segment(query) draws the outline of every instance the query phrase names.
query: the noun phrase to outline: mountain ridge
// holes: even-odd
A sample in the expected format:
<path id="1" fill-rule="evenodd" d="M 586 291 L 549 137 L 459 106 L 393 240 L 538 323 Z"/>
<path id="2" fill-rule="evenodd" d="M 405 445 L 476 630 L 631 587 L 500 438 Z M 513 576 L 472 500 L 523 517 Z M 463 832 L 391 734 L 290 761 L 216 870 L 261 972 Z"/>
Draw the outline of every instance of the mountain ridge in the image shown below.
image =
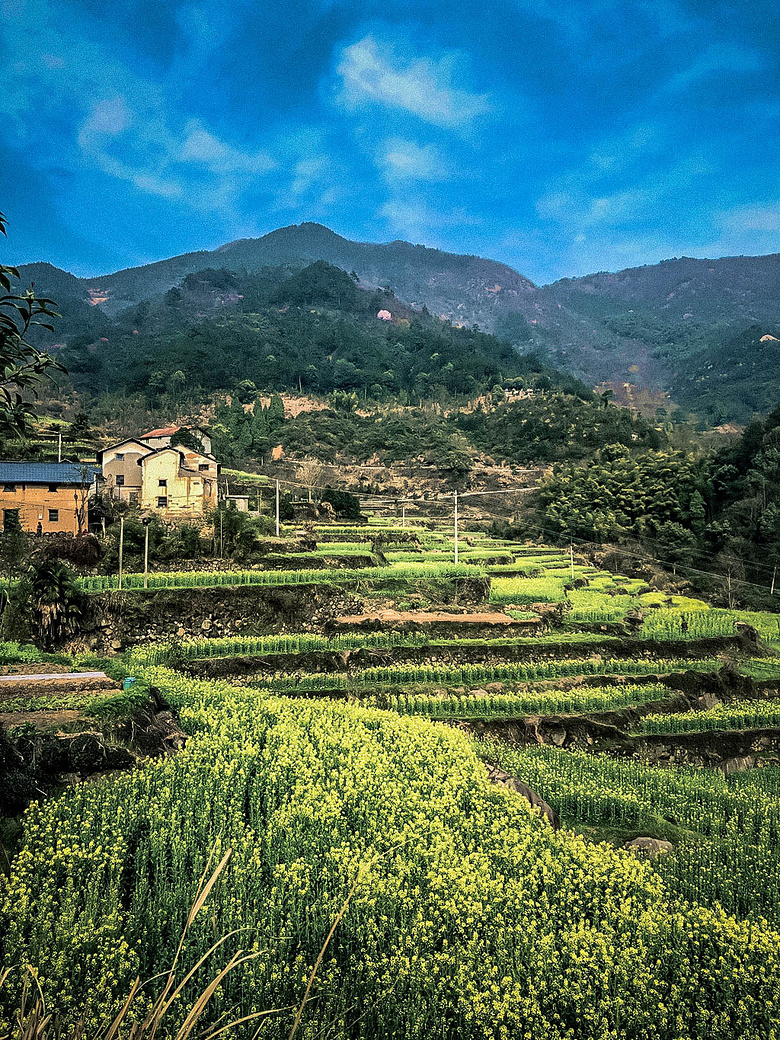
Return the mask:
<path id="1" fill-rule="evenodd" d="M 680 392 L 686 407 L 695 409 L 696 378 L 709 379 L 709 356 L 719 364 L 716 383 L 724 394 L 732 376 L 743 376 L 734 352 L 723 346 L 755 325 L 759 334 L 775 334 L 780 326 L 780 253 L 716 258 L 679 257 L 613 272 L 602 271 L 538 286 L 508 264 L 470 254 L 457 254 L 397 239 L 387 243 L 355 242 L 314 221 L 280 227 L 258 238 L 237 239 L 211 250 L 198 250 L 93 278 L 79 278 L 43 262 L 19 267 L 22 278 L 36 277 L 36 288 L 46 294 L 48 284 L 65 296 L 63 314 L 70 304 L 84 322 L 84 307 L 94 308 L 92 328 L 179 285 L 185 277 L 210 267 L 251 273 L 273 266 L 301 267 L 321 259 L 357 276 L 365 287 L 390 287 L 399 299 L 458 325 L 477 326 L 524 350 L 534 349 L 551 363 L 592 384 L 635 384 L 653 391 Z M 780 395 L 776 377 L 754 366 L 749 392 L 733 405 L 707 406 L 712 418 L 745 421 Z"/>

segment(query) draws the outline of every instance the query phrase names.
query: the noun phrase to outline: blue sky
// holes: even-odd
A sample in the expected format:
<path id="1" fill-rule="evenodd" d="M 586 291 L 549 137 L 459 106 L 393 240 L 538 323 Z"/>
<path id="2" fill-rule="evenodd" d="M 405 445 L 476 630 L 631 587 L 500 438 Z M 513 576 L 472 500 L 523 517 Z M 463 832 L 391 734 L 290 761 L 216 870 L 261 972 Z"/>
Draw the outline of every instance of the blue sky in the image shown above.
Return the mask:
<path id="1" fill-rule="evenodd" d="M 504 260 L 538 283 L 685 255 L 710 256 L 780 252 L 780 15 L 771 0 L 434 0 L 426 3 L 318 0 L 0 0 L 0 207 L 11 223 L 2 258 L 13 263 L 45 259 L 83 276 L 101 273 L 309 220 L 321 221 L 347 237 L 370 241 L 400 239 Z"/>

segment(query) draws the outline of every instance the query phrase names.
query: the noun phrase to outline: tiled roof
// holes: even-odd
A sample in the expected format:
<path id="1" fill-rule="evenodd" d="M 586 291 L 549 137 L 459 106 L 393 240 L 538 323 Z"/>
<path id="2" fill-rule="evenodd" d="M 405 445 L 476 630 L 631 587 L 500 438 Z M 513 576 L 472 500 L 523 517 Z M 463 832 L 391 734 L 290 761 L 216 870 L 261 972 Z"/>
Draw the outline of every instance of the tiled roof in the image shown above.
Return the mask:
<path id="1" fill-rule="evenodd" d="M 11 462 L 0 461 L 0 484 L 56 484 L 73 485 L 90 484 L 94 478 L 95 473 L 99 471 L 96 466 L 69 462 L 55 463 Z"/>
<path id="2" fill-rule="evenodd" d="M 195 431 L 202 433 L 207 433 L 206 429 L 197 425 L 191 426 L 170 425 L 162 428 L 156 429 L 142 435 L 141 439 L 172 436 L 179 431 L 186 431 L 190 432 Z"/>
<path id="3" fill-rule="evenodd" d="M 142 435 L 141 439 L 163 437 L 168 436 L 172 436 L 182 428 L 178 426 L 168 426 L 162 428 L 156 429 Z"/>

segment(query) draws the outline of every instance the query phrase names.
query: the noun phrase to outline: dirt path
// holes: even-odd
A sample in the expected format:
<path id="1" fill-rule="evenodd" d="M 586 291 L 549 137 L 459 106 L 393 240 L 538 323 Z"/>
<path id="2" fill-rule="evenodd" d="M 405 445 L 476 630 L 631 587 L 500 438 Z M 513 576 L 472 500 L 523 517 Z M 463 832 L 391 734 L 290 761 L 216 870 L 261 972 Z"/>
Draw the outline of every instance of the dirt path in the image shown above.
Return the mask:
<path id="1" fill-rule="evenodd" d="M 0 676 L 0 684 L 10 684 L 18 682 L 44 682 L 54 680 L 64 680 L 75 683 L 90 679 L 108 679 L 107 675 L 100 671 L 54 673 L 50 672 L 6 675 Z"/>

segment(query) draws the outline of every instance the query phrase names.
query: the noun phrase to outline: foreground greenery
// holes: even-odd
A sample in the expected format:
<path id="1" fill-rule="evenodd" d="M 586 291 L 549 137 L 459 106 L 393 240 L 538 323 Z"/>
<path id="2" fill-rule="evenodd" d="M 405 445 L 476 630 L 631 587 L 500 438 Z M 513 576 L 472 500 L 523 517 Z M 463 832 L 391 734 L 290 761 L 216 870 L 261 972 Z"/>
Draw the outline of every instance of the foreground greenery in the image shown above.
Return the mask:
<path id="1" fill-rule="evenodd" d="M 150 677 L 177 706 L 192 737 L 184 753 L 110 781 L 80 787 L 27 812 L 24 843 L 0 889 L 0 915 L 6 963 L 16 966 L 2 995 L 7 1014 L 17 1005 L 24 964 L 30 964 L 52 1009 L 93 1029 L 114 1015 L 137 973 L 147 978 L 171 961 L 207 856 L 233 848 L 231 863 L 190 933 L 182 968 L 193 966 L 215 939 L 230 933 L 224 958 L 238 946 L 254 955 L 226 976 L 210 1006 L 210 1017 L 282 1007 L 265 1025 L 265 1036 L 286 1037 L 322 942 L 354 884 L 353 895 L 320 968 L 299 1036 L 447 1038 L 539 1037 L 718 1038 L 775 1036 L 780 1004 L 779 936 L 765 921 L 739 921 L 713 903 L 686 903 L 652 869 L 629 855 L 587 843 L 566 830 L 556 835 L 520 798 L 492 786 L 464 736 L 426 723 L 347 705 L 293 703 L 219 683 L 197 683 L 158 668 Z M 208 978 L 208 967 L 196 970 L 177 1016 Z"/>
<path id="2" fill-rule="evenodd" d="M 522 778 L 544 798 L 552 799 L 564 820 L 600 837 L 652 834 L 671 838 L 678 843 L 674 851 L 656 862 L 656 868 L 671 890 L 684 898 L 707 905 L 721 906 L 730 912 L 750 919 L 760 931 L 768 917 L 776 926 L 780 925 L 780 841 L 780 768 L 773 766 L 725 777 L 714 770 L 695 768 L 663 768 L 547 747 L 511 748 L 496 742 L 482 744 L 480 752 Z M 713 996 L 718 992 L 713 979 Z"/>

